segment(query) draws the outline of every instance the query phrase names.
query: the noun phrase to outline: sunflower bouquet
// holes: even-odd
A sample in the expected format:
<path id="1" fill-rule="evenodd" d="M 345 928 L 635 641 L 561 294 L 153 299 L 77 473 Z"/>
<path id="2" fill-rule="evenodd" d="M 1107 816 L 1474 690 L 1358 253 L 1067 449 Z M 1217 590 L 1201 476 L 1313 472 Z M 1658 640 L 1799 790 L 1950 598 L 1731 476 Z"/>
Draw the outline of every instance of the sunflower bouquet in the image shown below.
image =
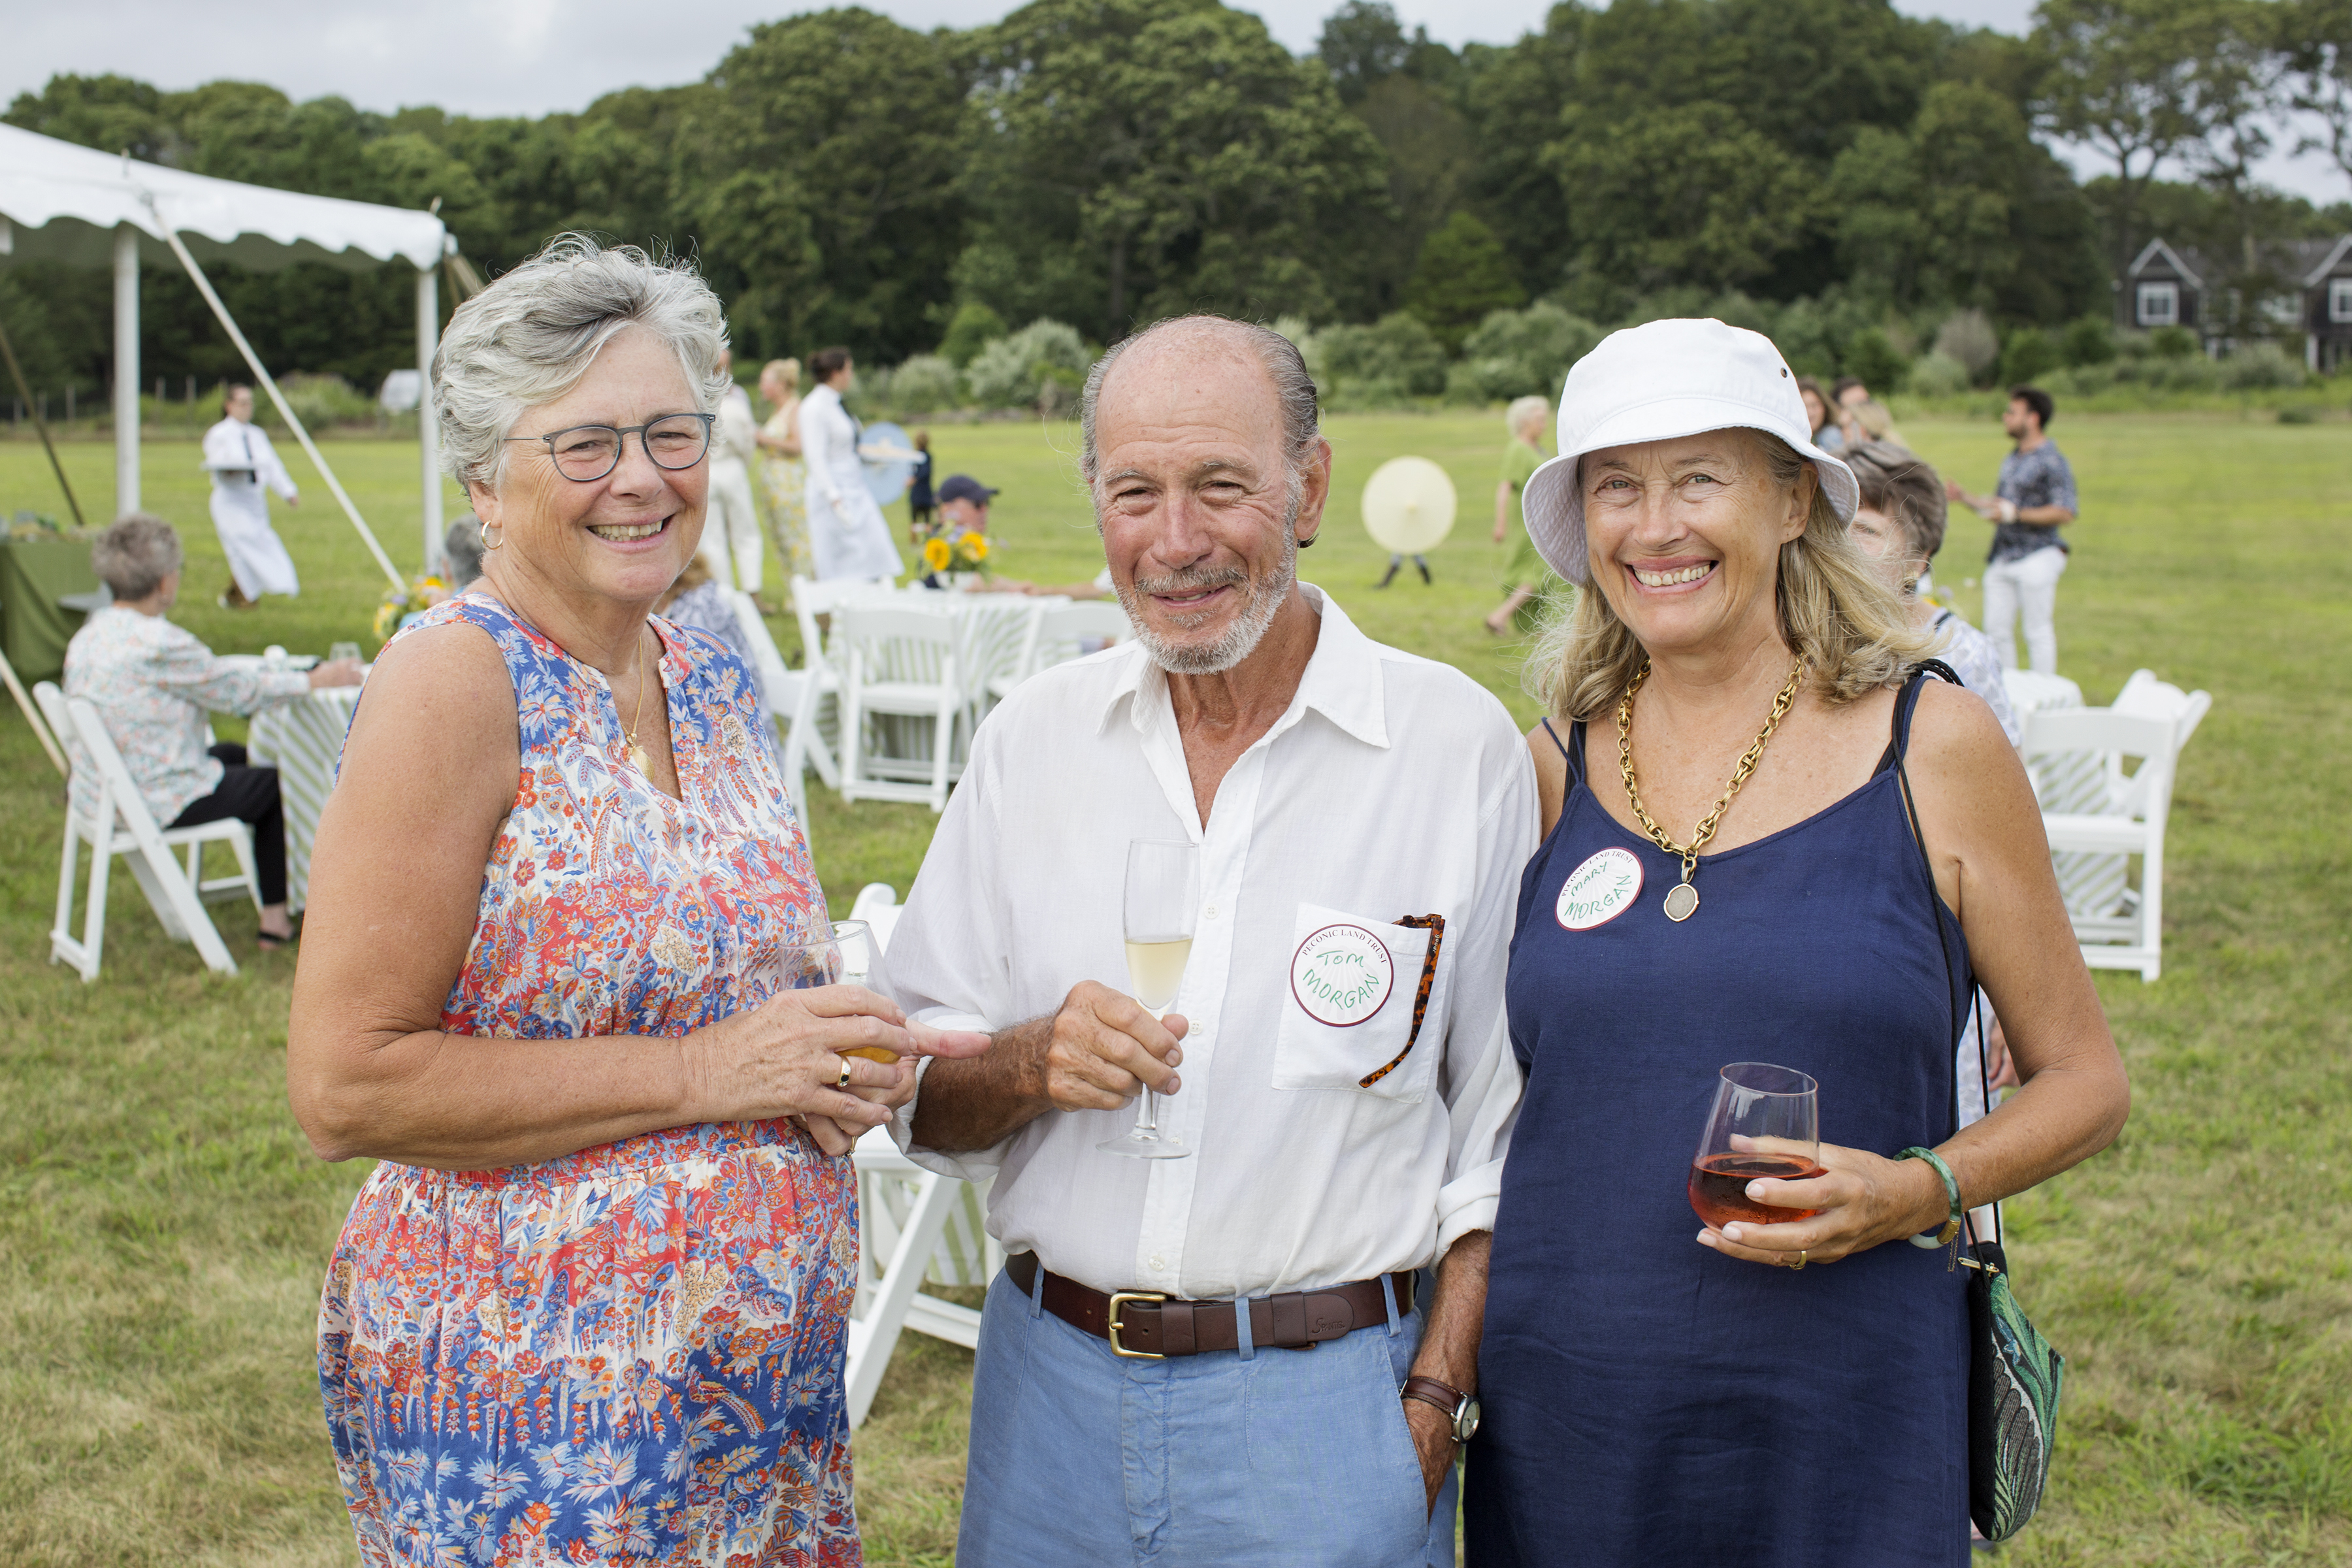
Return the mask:
<path id="1" fill-rule="evenodd" d="M 979 532 L 964 532 L 952 535 L 936 534 L 922 544 L 922 559 L 929 573 L 975 573 L 985 578 L 991 574 L 989 562 L 992 552 L 991 540 Z"/>
<path id="2" fill-rule="evenodd" d="M 426 590 L 444 590 L 447 584 L 436 575 L 425 575 L 406 587 L 387 589 L 377 609 L 373 625 L 373 637 L 380 644 L 387 640 L 403 621 L 413 606 L 420 610 L 432 602 Z"/>

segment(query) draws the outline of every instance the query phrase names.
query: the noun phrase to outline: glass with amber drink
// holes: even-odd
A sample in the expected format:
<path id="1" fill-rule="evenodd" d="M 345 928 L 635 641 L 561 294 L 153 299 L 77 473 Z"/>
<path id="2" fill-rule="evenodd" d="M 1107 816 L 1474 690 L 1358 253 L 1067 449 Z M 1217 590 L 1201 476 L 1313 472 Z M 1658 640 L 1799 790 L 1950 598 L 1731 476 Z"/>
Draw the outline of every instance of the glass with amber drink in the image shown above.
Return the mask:
<path id="1" fill-rule="evenodd" d="M 1770 1064 L 1741 1061 L 1721 1068 L 1713 1101 L 1689 1174 L 1687 1192 L 1692 1207 L 1706 1223 L 1718 1229 L 1728 1223 L 1771 1225 L 1810 1218 L 1818 1209 L 1767 1205 L 1748 1195 L 1748 1184 L 1759 1179 L 1803 1180 L 1827 1173 L 1818 1160 L 1818 1084 L 1806 1074 Z"/>

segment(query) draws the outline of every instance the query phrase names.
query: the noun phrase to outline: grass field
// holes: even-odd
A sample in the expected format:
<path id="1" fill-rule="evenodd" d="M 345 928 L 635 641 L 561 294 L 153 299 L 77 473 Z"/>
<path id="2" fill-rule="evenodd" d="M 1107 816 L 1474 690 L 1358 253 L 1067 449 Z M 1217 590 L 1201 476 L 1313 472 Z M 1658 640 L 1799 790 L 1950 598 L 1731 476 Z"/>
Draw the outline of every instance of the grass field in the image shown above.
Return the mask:
<path id="1" fill-rule="evenodd" d="M 2100 701 L 2140 665 L 2217 700 L 2183 763 L 2172 822 L 2166 976 L 2155 985 L 2108 974 L 2098 983 L 2135 1078 L 2134 1118 L 2115 1150 L 2012 1205 L 2020 1296 L 2072 1364 L 2057 1469 L 2042 1515 L 2005 1555 L 2022 1565 L 2335 1565 L 2352 1560 L 2352 1138 L 2346 763 L 2352 759 L 2352 552 L 2346 543 L 2352 451 L 2340 428 L 2207 417 L 2062 418 L 2054 432 L 2081 476 L 2085 518 L 2061 597 L 2062 667 Z M 312 1160 L 283 1108 L 281 1055 L 291 958 L 253 956 L 251 913 L 232 908 L 224 923 L 244 973 L 219 980 L 163 938 L 134 892 L 118 881 L 105 976 L 87 988 L 44 962 L 60 819 L 60 787 L 20 721 L 0 718 L 0 1562 L 30 1565 L 345 1563 L 352 1561 L 312 1378 L 310 1327 L 322 1264 L 361 1170 Z M 1503 552 L 1486 542 L 1501 421 L 1469 415 L 1335 419 L 1338 496 L 1327 538 L 1301 564 L 1378 637 L 1457 663 L 1530 720 L 1516 656 L 1479 628 Z M 180 524 L 192 559 L 182 621 L 225 652 L 362 637 L 383 581 L 297 455 L 306 505 L 281 524 L 307 584 L 305 597 L 234 617 L 211 604 L 224 578 L 189 446 L 157 442 L 146 451 L 147 503 Z M 856 1446 L 869 1559 L 877 1563 L 946 1563 L 961 1482 L 967 1353 L 909 1335 Z M 1072 426 L 942 426 L 939 472 L 968 470 L 1003 489 L 995 518 L 1006 573 L 1055 582 L 1090 576 L 1100 563 L 1072 459 Z M 1407 451 L 1434 457 L 1455 475 L 1465 513 L 1434 560 L 1439 584 L 1370 591 L 1383 560 L 1356 525 L 1356 495 L 1377 461 Z M 844 806 L 819 789 L 812 826 L 821 875 L 836 900 L 870 879 L 908 883 L 933 821 L 922 807 Z M 398 562 L 417 559 L 414 447 L 345 440 L 329 451 Z M 2002 443 L 1990 423 L 1908 423 L 1914 445 L 1975 489 L 1988 485 Z M 61 510 L 37 446 L 0 440 L 0 510 Z M 110 449 L 79 443 L 65 453 L 86 505 L 110 496 Z M 1986 531 L 1961 516 L 1939 575 L 1956 584 L 1974 574 Z"/>

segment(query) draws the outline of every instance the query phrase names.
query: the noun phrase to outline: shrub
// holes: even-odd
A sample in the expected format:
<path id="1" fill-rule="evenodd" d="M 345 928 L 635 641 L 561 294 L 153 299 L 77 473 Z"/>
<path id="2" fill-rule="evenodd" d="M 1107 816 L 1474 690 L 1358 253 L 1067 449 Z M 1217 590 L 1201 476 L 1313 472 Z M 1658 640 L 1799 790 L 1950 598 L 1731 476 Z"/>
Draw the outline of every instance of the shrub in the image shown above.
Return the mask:
<path id="1" fill-rule="evenodd" d="M 960 401 L 960 378 L 956 366 L 944 357 L 936 354 L 912 356 L 891 372 L 889 405 L 902 413 L 915 414 L 942 411 L 954 407 Z"/>
<path id="2" fill-rule="evenodd" d="M 2000 378 L 2004 384 L 2012 385 L 2034 382 L 2061 364 L 2062 350 L 2050 334 L 2039 329 L 2022 327 L 2011 334 L 2000 357 Z"/>
<path id="3" fill-rule="evenodd" d="M 965 374 L 972 400 L 987 407 L 1008 408 L 1036 405 L 1055 369 L 1075 373 L 1081 380 L 1092 362 L 1082 339 L 1074 328 L 1048 319 L 1039 319 L 1015 333 L 991 342 L 972 360 Z"/>
<path id="4" fill-rule="evenodd" d="M 2294 404 L 2282 406 L 2278 411 L 2277 419 L 2280 424 L 2292 425 L 2305 425 L 2315 423 L 2318 412 L 2309 404 Z"/>
<path id="5" fill-rule="evenodd" d="M 2091 397 L 2106 391 L 2118 381 L 2118 368 L 2110 363 L 2083 365 L 2061 372 L 2053 379 L 2052 389 L 2076 397 Z"/>
<path id="6" fill-rule="evenodd" d="M 2072 323 L 2064 330 L 2060 345 L 2064 363 L 2071 367 L 2110 364 L 2118 355 L 2114 333 L 2106 321 L 2095 317 L 2084 317 Z"/>
<path id="7" fill-rule="evenodd" d="M 1428 326 L 1416 317 L 1399 310 L 1370 325 L 1334 325 L 1316 332 L 1311 340 L 1310 368 L 1330 398 L 1366 407 L 1395 405 L 1409 397 L 1431 395 L 1445 390 L 1446 364 L 1444 350 Z"/>
<path id="8" fill-rule="evenodd" d="M 1966 392 L 1971 384 L 1968 367 L 1946 353 L 1932 352 L 1915 362 L 1910 373 L 1909 385 L 1914 392 L 1925 396 L 1937 397 L 1951 396 Z"/>
<path id="9" fill-rule="evenodd" d="M 2158 329 L 2149 335 L 2149 349 L 2158 358 L 2176 361 L 2187 359 L 2199 353 L 2200 346 L 2197 335 L 2186 327 L 2173 325 Z"/>
<path id="10" fill-rule="evenodd" d="M 1464 359 L 1447 373 L 1446 395 L 1460 402 L 1488 403 L 1532 394 L 1556 399 L 1569 368 L 1598 344 L 1605 330 L 1549 302 L 1539 302 L 1521 310 L 1496 310 L 1463 341 Z"/>
<path id="11" fill-rule="evenodd" d="M 1006 336 L 1009 329 L 1001 315 L 987 305 L 968 300 L 957 309 L 937 353 L 959 371 L 967 368 L 989 342 Z"/>
<path id="12" fill-rule="evenodd" d="M 1933 351 L 1964 365 L 1972 384 L 1987 384 L 2000 354 L 2000 344 L 1990 320 L 1981 310 L 1971 309 L 1957 312 L 1946 320 L 1937 333 Z"/>
<path id="13" fill-rule="evenodd" d="M 1909 366 L 1904 355 L 1897 352 L 1885 330 L 1873 326 L 1854 334 L 1847 342 L 1843 362 L 1845 373 L 1860 379 L 1868 385 L 1874 396 L 1882 397 L 1900 389 Z"/>
<path id="14" fill-rule="evenodd" d="M 278 377 L 278 387 L 295 415 L 310 431 L 318 432 L 337 425 L 375 425 L 380 410 L 374 400 L 356 391 L 340 375 L 296 372 Z M 257 420 L 272 430 L 284 428 L 274 404 L 257 386 L 255 395 Z"/>
<path id="15" fill-rule="evenodd" d="M 2221 384 L 2234 390 L 2301 386 L 2305 379 L 2305 366 L 2273 342 L 2258 342 L 2240 349 L 2221 363 Z"/>

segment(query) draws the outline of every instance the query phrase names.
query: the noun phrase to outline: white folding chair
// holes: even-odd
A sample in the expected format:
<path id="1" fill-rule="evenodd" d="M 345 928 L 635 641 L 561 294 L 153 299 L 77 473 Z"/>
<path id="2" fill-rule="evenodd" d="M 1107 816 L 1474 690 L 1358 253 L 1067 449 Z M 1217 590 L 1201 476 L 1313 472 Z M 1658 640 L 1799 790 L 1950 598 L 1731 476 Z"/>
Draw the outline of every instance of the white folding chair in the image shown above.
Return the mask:
<path id="1" fill-rule="evenodd" d="M 2086 901 L 2069 895 L 2069 916 L 2087 964 L 2099 968 L 2137 969 L 2145 982 L 2160 976 L 2165 836 L 2182 728 L 2179 718 L 2126 713 L 2109 709 L 2043 709 L 2026 717 L 2023 754 L 2030 772 L 2054 760 L 2075 761 L 2086 755 L 2097 758 L 2105 782 L 2100 796 L 2082 803 L 2086 809 L 2044 812 L 2043 822 L 2053 853 L 2141 858 L 2139 886 L 2101 892 Z M 2124 772 L 2126 758 L 2139 759 L 2136 772 Z"/>
<path id="2" fill-rule="evenodd" d="M 783 783 L 801 813 L 804 837 L 807 831 L 804 762 L 809 754 L 805 749 L 794 747 L 790 737 L 799 730 L 793 717 L 800 710 L 800 697 L 805 676 L 786 667 L 751 594 L 721 586 L 720 594 L 733 610 L 751 649 L 753 670 L 765 694 L 770 710 L 779 723 L 786 772 Z M 814 738 L 819 748 L 824 744 L 821 735 Z"/>
<path id="3" fill-rule="evenodd" d="M 853 1155 L 860 1184 L 861 1237 L 859 1287 L 850 1322 L 845 1380 L 851 1426 L 863 1423 L 902 1331 L 909 1329 L 966 1347 L 977 1348 L 980 1311 L 923 1293 L 923 1283 L 985 1286 L 1003 1263 L 1002 1248 L 984 1230 L 984 1184 L 970 1184 L 927 1170 L 898 1152 L 887 1129 L 876 1129 L 860 1138 Z M 861 889 L 849 917 L 867 922 L 886 952 L 900 910 L 891 886 L 876 882 Z"/>
<path id="4" fill-rule="evenodd" d="M 997 700 L 1044 668 L 1084 656 L 1132 636 L 1132 626 L 1122 606 L 1116 600 L 1075 601 L 1065 605 L 1043 607 L 1031 618 L 1018 659 L 1011 674 L 988 682 L 989 696 Z"/>
<path id="5" fill-rule="evenodd" d="M 845 802 L 861 798 L 926 803 L 936 813 L 943 812 L 953 766 L 953 742 L 964 697 L 957 674 L 958 626 L 953 616 L 927 610 L 862 607 L 853 604 L 838 610 L 834 617 L 846 662 L 842 675 L 840 794 Z M 917 725 L 883 722 L 890 719 L 930 720 L 928 749 Z M 884 749 L 895 737 L 910 742 L 904 752 Z"/>
<path id="6" fill-rule="evenodd" d="M 790 584 L 792 605 L 802 636 L 803 664 L 795 680 L 786 752 L 786 769 L 797 776 L 803 760 L 814 764 L 827 787 L 839 789 L 840 776 L 835 754 L 821 731 L 822 709 L 827 701 L 838 702 L 840 676 L 829 655 L 820 616 L 831 614 L 846 596 L 872 591 L 862 582 L 822 584 L 796 575 Z M 779 713 L 785 711 L 782 697 L 771 697 Z"/>
<path id="7" fill-rule="evenodd" d="M 229 818 L 171 830 L 157 826 L 98 712 L 85 699 L 67 699 L 53 683 L 43 681 L 34 689 L 45 715 L 68 749 L 74 771 L 93 770 L 99 785 L 95 816 L 85 821 L 73 806 L 70 784 L 49 959 L 70 964 L 86 983 L 96 979 L 101 965 L 110 867 L 114 855 L 122 855 L 166 932 L 173 941 L 193 942 L 209 970 L 234 974 L 237 968 L 203 907 L 206 896 L 243 891 L 258 905 L 259 892 L 253 850 L 245 823 Z M 205 882 L 201 873 L 201 847 L 213 842 L 227 843 L 237 859 L 240 876 Z M 86 842 L 92 849 L 82 935 L 78 941 L 70 932 L 80 846 Z M 175 847 L 188 850 L 185 868 L 173 857 Z"/>

